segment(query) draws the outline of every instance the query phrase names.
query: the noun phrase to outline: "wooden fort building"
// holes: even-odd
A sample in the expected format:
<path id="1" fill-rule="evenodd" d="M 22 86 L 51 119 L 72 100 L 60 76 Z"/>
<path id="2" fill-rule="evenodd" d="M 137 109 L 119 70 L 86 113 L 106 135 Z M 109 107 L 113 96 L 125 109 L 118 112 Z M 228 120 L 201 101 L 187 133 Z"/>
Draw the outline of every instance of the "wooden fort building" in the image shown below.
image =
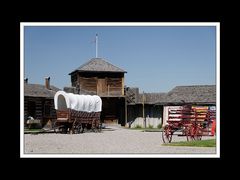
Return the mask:
<path id="1" fill-rule="evenodd" d="M 72 88 L 65 87 L 64 89 L 67 93 L 72 91 L 75 93 L 80 94 L 99 95 L 102 99 L 103 104 L 102 105 L 102 109 L 101 118 L 102 122 L 109 124 L 110 123 L 119 124 L 124 125 L 126 118 L 126 99 L 124 89 L 124 74 L 127 72 L 118 67 L 113 65 L 105 60 L 101 58 L 92 58 L 91 60 L 81 66 L 68 74 L 71 76 L 71 82 Z"/>

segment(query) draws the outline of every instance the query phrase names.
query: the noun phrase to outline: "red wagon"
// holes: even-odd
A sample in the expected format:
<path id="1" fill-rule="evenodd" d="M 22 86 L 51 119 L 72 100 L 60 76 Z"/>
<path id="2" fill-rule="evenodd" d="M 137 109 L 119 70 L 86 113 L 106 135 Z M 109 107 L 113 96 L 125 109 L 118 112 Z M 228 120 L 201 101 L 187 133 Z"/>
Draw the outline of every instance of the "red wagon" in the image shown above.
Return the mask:
<path id="1" fill-rule="evenodd" d="M 207 107 L 205 107 L 185 105 L 186 106 L 178 106 L 169 108 L 168 112 L 168 116 L 167 125 L 163 126 L 162 137 L 164 143 L 170 143 L 172 140 L 172 136 L 175 134 L 179 136 L 186 136 L 187 140 L 187 141 L 194 140 L 201 140 L 203 135 L 204 136 L 210 136 L 211 134 L 211 127 L 213 122 L 215 122 L 215 114 L 216 114 L 214 109 L 210 109 Z"/>

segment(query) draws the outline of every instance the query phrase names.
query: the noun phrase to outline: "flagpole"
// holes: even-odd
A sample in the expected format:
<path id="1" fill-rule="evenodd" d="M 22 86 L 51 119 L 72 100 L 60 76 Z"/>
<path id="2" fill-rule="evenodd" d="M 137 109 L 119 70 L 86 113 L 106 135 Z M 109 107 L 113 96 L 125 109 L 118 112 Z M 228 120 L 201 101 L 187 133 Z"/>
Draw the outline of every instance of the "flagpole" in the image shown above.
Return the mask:
<path id="1" fill-rule="evenodd" d="M 96 34 L 96 40 L 95 38 L 96 42 L 95 41 L 96 44 L 96 59 L 98 56 L 98 34 Z"/>

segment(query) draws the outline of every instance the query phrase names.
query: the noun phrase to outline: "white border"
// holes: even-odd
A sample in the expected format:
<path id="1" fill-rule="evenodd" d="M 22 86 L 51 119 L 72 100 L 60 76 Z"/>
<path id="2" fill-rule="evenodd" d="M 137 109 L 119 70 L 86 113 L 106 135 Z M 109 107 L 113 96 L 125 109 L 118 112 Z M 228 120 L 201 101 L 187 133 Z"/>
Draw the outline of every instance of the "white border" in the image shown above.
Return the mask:
<path id="1" fill-rule="evenodd" d="M 20 157 L 24 157 L 24 147 L 23 143 L 24 137 L 24 26 L 21 22 L 20 25 L 20 114 L 21 118 L 20 123 Z"/>
<path id="2" fill-rule="evenodd" d="M 176 23 L 170 22 L 161 23 L 143 22 L 140 23 L 136 22 L 119 22 L 121 23 L 113 22 L 84 22 L 80 23 L 65 22 L 61 23 L 55 22 L 30 22 L 32 23 L 26 22 L 21 22 L 20 25 L 20 111 L 21 115 L 20 124 L 20 158 L 33 158 L 31 157 L 39 158 L 219 158 L 220 156 L 220 22 L 199 22 L 201 23 L 195 22 L 174 22 Z M 216 117 L 216 154 L 24 154 L 24 147 L 23 143 L 24 139 L 24 27 L 26 26 L 215 26 L 216 28 L 216 86 L 217 90 L 216 103 L 217 112 Z"/>

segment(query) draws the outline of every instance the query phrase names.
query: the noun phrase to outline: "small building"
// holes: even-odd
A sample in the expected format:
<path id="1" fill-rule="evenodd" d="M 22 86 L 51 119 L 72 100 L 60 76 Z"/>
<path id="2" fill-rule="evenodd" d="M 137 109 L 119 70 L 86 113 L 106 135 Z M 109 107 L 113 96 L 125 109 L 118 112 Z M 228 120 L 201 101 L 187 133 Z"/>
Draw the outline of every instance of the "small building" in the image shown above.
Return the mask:
<path id="1" fill-rule="evenodd" d="M 102 106 L 101 121 L 109 124 L 111 123 L 125 125 L 125 107 L 126 109 L 124 86 L 124 75 L 126 71 L 110 63 L 106 60 L 101 58 L 93 58 L 70 73 L 72 87 L 65 87 L 63 91 L 81 94 L 97 95 L 101 97 L 102 101 Z"/>
<path id="2" fill-rule="evenodd" d="M 50 85 L 50 77 L 46 78 L 45 79 L 45 85 L 37 84 L 30 84 L 28 83 L 28 79 L 25 79 L 24 84 L 24 118 L 26 123 L 27 118 L 30 116 L 35 119 L 40 120 L 42 127 L 50 120 L 52 121 L 56 119 L 56 112 L 54 108 L 54 96 L 57 91 L 61 89 L 58 88 Z"/>
<path id="3" fill-rule="evenodd" d="M 133 127 L 139 126 L 144 127 L 152 127 L 156 128 L 160 125 L 165 125 L 168 118 L 168 112 L 169 108 L 173 107 L 179 107 L 188 104 L 196 106 L 207 106 L 209 107 L 216 106 L 216 85 L 196 85 L 194 86 L 177 86 L 167 93 L 149 93 L 139 94 L 138 88 L 132 88 L 127 92 L 131 92 L 134 96 L 135 101 L 128 103 L 127 113 L 128 113 L 127 119 L 130 126 Z"/>
<path id="4" fill-rule="evenodd" d="M 159 127 L 162 123 L 163 110 L 163 106 L 159 104 L 160 105 L 155 104 L 160 101 L 165 97 L 166 93 L 145 93 L 139 94 L 139 89 L 137 88 L 131 88 L 128 92 L 133 92 L 131 93 L 135 95 L 134 100 L 134 101 L 128 103 L 127 112 L 128 114 L 127 119 L 129 127 L 150 127 L 155 128 Z"/>

